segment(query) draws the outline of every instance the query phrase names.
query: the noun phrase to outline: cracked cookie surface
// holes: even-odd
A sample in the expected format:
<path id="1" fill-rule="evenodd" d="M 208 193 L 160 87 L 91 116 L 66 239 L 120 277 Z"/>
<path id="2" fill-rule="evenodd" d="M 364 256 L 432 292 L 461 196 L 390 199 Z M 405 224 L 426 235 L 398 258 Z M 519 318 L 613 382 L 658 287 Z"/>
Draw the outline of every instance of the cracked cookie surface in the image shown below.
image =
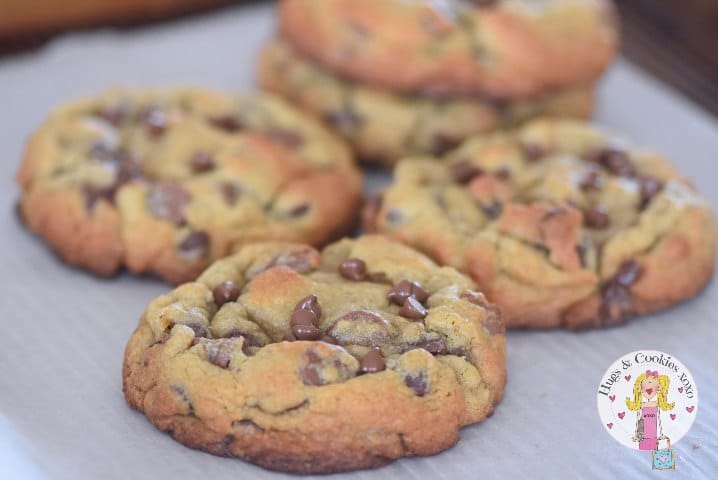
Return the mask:
<path id="1" fill-rule="evenodd" d="M 603 0 L 348 0 L 283 0 L 279 7 L 280 35 L 305 55 L 336 74 L 360 83 L 386 90 L 437 95 L 477 94 L 494 98 L 513 99 L 534 97 L 552 91 L 593 83 L 615 55 L 618 42 L 617 21 L 612 2 Z"/>
<path id="2" fill-rule="evenodd" d="M 472 135 L 500 128 L 512 127 L 537 116 L 552 115 L 566 117 L 586 118 L 590 115 L 594 102 L 593 85 L 588 83 L 524 100 L 500 101 L 475 97 L 465 97 L 434 99 L 415 95 L 402 95 L 342 80 L 301 57 L 287 42 L 274 41 L 263 50 L 259 62 L 259 77 L 263 88 L 286 98 L 294 104 L 324 120 L 326 124 L 350 143 L 360 158 L 368 163 L 375 163 L 390 166 L 403 156 L 421 154 L 439 154 L 457 146 L 461 141 Z"/>
<path id="3" fill-rule="evenodd" d="M 112 275 L 124 266 L 134 274 L 153 273 L 174 284 L 194 279 L 208 264 L 250 241 L 269 240 L 298 241 L 320 246 L 338 238 L 352 229 L 361 189 L 361 177 L 346 146 L 319 124 L 271 95 L 246 96 L 221 94 L 189 87 L 159 90 L 114 90 L 93 98 L 73 102 L 54 111 L 30 139 L 17 178 L 22 189 L 21 216 L 66 262 L 101 275 Z"/>
<path id="4" fill-rule="evenodd" d="M 711 278 L 715 261 L 716 225 L 712 211 L 691 186 L 667 161 L 657 154 L 639 151 L 587 124 L 575 121 L 537 120 L 517 130 L 473 138 L 438 162 L 434 159 L 412 158 L 398 164 L 393 185 L 364 207 L 364 225 L 367 230 L 388 234 L 426 253 L 440 263 L 468 272 L 486 295 L 502 309 L 508 327 L 551 328 L 561 326 L 574 329 L 618 325 L 635 315 L 659 311 L 697 294 Z"/>
<path id="5" fill-rule="evenodd" d="M 153 424 L 186 445 L 220 455 L 238 457 L 274 470 L 305 473 L 322 473 L 380 466 L 403 456 L 432 454 L 450 447 L 459 439 L 459 427 L 483 420 L 500 400 L 505 382 L 504 324 L 499 311 L 478 292 L 469 278 L 448 267 L 440 267 L 415 250 L 380 236 L 366 236 L 329 245 L 321 252 L 305 245 L 278 243 L 247 245 L 235 255 L 214 263 L 193 283 L 185 284 L 150 303 L 126 348 L 123 369 L 123 388 L 128 405 L 144 412 Z"/>

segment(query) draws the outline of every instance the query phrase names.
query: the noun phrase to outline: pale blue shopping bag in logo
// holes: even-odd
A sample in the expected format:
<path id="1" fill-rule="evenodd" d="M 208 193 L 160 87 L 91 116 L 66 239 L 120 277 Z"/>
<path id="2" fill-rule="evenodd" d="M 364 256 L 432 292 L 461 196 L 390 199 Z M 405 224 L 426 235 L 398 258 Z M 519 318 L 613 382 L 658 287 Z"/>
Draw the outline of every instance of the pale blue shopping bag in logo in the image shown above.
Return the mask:
<path id="1" fill-rule="evenodd" d="M 674 452 L 671 448 L 670 439 L 667 437 L 662 437 L 658 439 L 657 449 L 652 451 L 652 468 L 655 470 L 668 470 L 675 469 L 675 456 Z M 660 448 L 660 440 L 665 439 L 667 443 L 667 448 L 663 449 Z"/>

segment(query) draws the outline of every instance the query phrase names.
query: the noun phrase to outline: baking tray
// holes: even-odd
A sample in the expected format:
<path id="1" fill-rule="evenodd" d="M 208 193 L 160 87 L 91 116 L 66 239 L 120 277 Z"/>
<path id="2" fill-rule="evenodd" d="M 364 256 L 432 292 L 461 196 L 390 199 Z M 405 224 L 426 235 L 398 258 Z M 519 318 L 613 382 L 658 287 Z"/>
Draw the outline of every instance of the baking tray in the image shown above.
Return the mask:
<path id="1" fill-rule="evenodd" d="M 27 137 L 57 103 L 119 85 L 204 85 L 226 90 L 253 87 L 253 61 L 261 45 L 273 34 L 273 6 L 253 5 L 227 9 L 195 19 L 128 32 L 100 31 L 60 37 L 38 52 L 0 62 L 0 159 L 5 173 L 0 178 L 0 285 L 0 479 L 193 479 L 280 478 L 277 474 L 238 460 L 220 458 L 186 448 L 152 427 L 142 414 L 127 409 L 122 396 L 120 371 L 124 345 L 148 301 L 170 289 L 158 280 L 122 275 L 114 280 L 101 280 L 61 264 L 40 241 L 23 228 L 14 215 L 18 192 L 13 179 Z M 640 348 L 665 350 L 680 359 L 693 373 L 701 395 L 700 410 L 692 431 L 675 447 L 678 467 L 670 478 L 716 478 L 718 470 L 718 368 L 716 315 L 718 288 L 714 281 L 701 296 L 672 310 L 634 321 L 625 327 L 583 333 L 518 331 L 507 334 L 509 381 L 503 402 L 487 422 L 461 430 L 462 439 L 454 448 L 433 457 L 404 459 L 382 469 L 344 474 L 341 478 L 506 478 L 513 475 L 540 478 L 631 477 L 651 475 L 649 453 L 630 451 L 605 434 L 595 409 L 596 388 L 606 367 L 620 355 Z M 714 120 L 626 62 L 619 59 L 601 85 L 596 121 L 644 145 L 655 147 L 676 161 L 713 205 L 718 207 L 717 168 L 718 126 Z M 376 190 L 390 175 L 371 173 L 367 188 Z"/>

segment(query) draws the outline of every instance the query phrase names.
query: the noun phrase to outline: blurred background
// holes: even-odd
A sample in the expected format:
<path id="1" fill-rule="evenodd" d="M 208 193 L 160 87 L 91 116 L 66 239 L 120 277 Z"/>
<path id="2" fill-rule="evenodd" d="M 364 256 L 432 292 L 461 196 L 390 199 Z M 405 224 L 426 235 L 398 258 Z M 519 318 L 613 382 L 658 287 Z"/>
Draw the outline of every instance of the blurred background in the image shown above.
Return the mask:
<path id="1" fill-rule="evenodd" d="M 616 0 L 622 18 L 623 54 L 636 64 L 675 88 L 714 114 L 718 116 L 718 0 Z M 184 15 L 199 15 L 209 10 L 256 0 L 0 0 L 0 60 L 38 48 L 54 36 L 69 30 L 114 27 L 126 29 L 159 21 L 167 22 Z"/>

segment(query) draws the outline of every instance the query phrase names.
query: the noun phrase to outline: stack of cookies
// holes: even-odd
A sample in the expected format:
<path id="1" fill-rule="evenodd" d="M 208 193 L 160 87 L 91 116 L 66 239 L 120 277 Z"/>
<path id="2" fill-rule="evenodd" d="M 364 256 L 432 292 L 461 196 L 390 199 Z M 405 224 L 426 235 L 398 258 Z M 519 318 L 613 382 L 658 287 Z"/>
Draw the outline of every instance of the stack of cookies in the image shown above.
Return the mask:
<path id="1" fill-rule="evenodd" d="M 591 111 L 593 83 L 614 54 L 616 33 L 612 10 L 603 0 L 402 1 L 398 0 L 286 0 L 280 4 L 281 37 L 263 51 L 260 63 L 262 85 L 281 94 L 229 95 L 196 88 L 117 90 L 60 107 L 31 137 L 19 173 L 21 218 L 70 264 L 106 277 L 126 268 L 131 274 L 153 274 L 179 287 L 149 304 L 126 347 L 123 365 L 123 391 L 128 404 L 182 443 L 218 455 L 242 458 L 271 469 L 303 473 L 324 473 L 379 466 L 405 456 L 435 454 L 458 442 L 460 428 L 487 419 L 501 399 L 506 380 L 505 327 L 582 328 L 616 326 L 636 315 L 658 311 L 696 295 L 711 279 L 715 261 L 715 216 L 686 179 L 660 155 L 643 152 L 578 119 L 536 119 L 514 128 L 485 133 L 548 113 L 583 117 Z M 360 157 L 395 166 L 393 183 L 361 207 L 362 179 L 351 149 Z M 366 235 L 342 238 L 357 231 L 360 215 Z"/>
<path id="2" fill-rule="evenodd" d="M 414 154 L 443 154 L 471 135 L 499 128 L 511 127 L 536 116 L 549 115 L 585 118 L 592 112 L 595 83 L 616 52 L 618 39 L 616 18 L 611 3 L 604 0 L 447 0 L 423 1 L 377 0 L 283 0 L 279 5 L 279 36 L 262 52 L 259 68 L 260 83 L 265 89 L 276 92 L 321 118 L 349 142 L 362 160 L 391 166 L 401 157 Z"/>

